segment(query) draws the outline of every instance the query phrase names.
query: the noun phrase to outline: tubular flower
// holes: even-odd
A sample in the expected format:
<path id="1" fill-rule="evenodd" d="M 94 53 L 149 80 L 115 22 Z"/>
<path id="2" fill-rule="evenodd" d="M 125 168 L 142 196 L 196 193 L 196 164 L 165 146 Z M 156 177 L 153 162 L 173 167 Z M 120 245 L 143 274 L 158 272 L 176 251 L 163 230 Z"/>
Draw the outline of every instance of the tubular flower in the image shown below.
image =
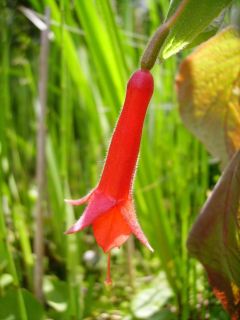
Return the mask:
<path id="1" fill-rule="evenodd" d="M 113 247 L 120 247 L 132 233 L 148 248 L 152 251 L 151 247 L 138 222 L 135 211 L 132 195 L 132 188 L 142 133 L 142 129 L 147 108 L 153 92 L 153 78 L 150 72 L 146 70 L 138 70 L 133 74 L 128 83 L 125 102 L 112 137 L 105 163 L 100 180 L 96 188 L 83 198 L 76 200 L 66 200 L 66 202 L 75 205 L 88 204 L 80 219 L 65 233 L 69 234 L 78 232 L 92 224 L 94 235 L 98 244 L 105 252 L 109 252 Z M 110 272 L 110 254 L 108 260 L 108 270 L 107 283 L 111 283 Z"/>

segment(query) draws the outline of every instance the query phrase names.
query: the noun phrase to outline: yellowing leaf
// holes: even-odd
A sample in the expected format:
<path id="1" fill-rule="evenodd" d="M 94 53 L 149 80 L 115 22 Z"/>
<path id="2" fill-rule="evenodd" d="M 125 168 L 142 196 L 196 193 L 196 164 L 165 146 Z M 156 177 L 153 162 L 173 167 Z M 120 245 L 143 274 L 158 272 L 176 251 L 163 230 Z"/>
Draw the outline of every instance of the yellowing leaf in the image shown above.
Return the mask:
<path id="1" fill-rule="evenodd" d="M 182 62 L 179 73 L 176 79 L 177 91 L 180 108 L 180 112 L 183 122 L 190 131 L 204 143 L 210 153 L 215 157 L 219 158 L 225 167 L 231 157 L 240 146 L 240 39 L 239 32 L 233 28 L 227 28 L 206 42 L 198 48 Z"/>
<path id="2" fill-rule="evenodd" d="M 209 281 L 213 288 L 215 294 L 230 314 L 232 320 L 240 319 L 240 209 L 240 150 L 233 157 L 229 164 L 202 210 L 190 233 L 188 240 L 188 249 L 192 255 L 198 259 L 203 265 L 208 273 Z"/>

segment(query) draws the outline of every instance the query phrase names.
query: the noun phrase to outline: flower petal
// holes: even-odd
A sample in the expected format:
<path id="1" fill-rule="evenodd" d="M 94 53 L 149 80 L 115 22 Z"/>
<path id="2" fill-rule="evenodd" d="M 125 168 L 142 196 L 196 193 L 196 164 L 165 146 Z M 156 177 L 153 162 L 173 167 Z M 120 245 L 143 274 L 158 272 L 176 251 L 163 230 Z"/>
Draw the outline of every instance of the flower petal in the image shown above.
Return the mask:
<path id="1" fill-rule="evenodd" d="M 151 251 L 154 251 L 152 247 L 150 245 L 145 235 L 142 230 L 140 225 L 137 219 L 133 202 L 133 201 L 131 198 L 126 201 L 125 201 L 124 205 L 121 206 L 121 212 L 124 218 L 128 224 L 131 229 L 132 233 Z"/>
<path id="2" fill-rule="evenodd" d="M 93 223 L 93 229 L 94 235 L 99 246 L 106 252 L 110 251 L 113 247 L 119 247 L 127 240 L 129 236 L 132 232 L 131 229 L 122 215 L 118 205 L 110 210 L 106 213 L 97 218 Z"/>
<path id="3" fill-rule="evenodd" d="M 100 191 L 96 190 L 97 191 L 94 191 L 92 195 L 89 203 L 79 220 L 69 229 L 64 233 L 69 234 L 81 231 L 84 228 L 92 224 L 94 220 L 107 211 L 112 208 L 116 205 L 116 200 L 106 195 Z"/>
<path id="4" fill-rule="evenodd" d="M 64 199 L 65 202 L 72 205 L 76 206 L 81 205 L 89 201 L 95 190 L 94 189 L 92 190 L 85 196 L 81 198 L 76 200 L 70 199 Z"/>

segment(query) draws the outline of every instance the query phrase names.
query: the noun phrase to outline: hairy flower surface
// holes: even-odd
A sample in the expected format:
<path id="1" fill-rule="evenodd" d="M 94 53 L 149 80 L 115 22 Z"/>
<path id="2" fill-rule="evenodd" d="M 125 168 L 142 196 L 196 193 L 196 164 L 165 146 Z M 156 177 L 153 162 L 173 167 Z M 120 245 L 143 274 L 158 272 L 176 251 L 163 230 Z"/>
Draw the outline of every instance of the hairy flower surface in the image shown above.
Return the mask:
<path id="1" fill-rule="evenodd" d="M 132 188 L 141 139 L 142 129 L 147 108 L 153 92 L 153 77 L 149 71 L 139 70 L 133 74 L 128 83 L 125 102 L 112 137 L 105 163 L 100 180 L 96 188 L 91 191 L 88 195 L 78 200 L 65 200 L 72 205 L 88 204 L 80 219 L 65 233 L 69 234 L 81 231 L 84 228 L 92 225 L 95 238 L 98 244 L 105 252 L 109 252 L 112 248 L 121 246 L 128 238 L 133 233 L 147 248 L 152 249 L 138 222 L 135 211 L 132 195 Z M 111 282 L 110 275 L 110 258 L 109 256 L 107 282 Z"/>

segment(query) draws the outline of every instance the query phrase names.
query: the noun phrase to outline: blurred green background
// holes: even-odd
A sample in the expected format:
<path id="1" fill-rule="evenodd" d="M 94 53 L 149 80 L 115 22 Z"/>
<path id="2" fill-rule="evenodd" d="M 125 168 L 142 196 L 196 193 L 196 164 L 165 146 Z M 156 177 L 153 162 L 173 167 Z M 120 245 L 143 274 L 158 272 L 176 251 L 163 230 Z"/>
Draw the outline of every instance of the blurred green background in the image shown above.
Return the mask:
<path id="1" fill-rule="evenodd" d="M 155 91 L 146 118 L 134 191 L 139 220 L 154 250 L 153 255 L 132 238 L 120 249 L 112 252 L 112 267 L 113 287 L 108 289 L 104 284 L 107 262 L 106 257 L 96 244 L 90 228 L 78 234 L 67 236 L 63 233 L 83 211 L 83 207 L 73 208 L 64 204 L 64 198 L 79 198 L 96 185 L 101 171 L 110 137 L 123 102 L 127 80 L 139 66 L 139 60 L 150 36 L 163 21 L 169 6 L 168 0 L 105 0 L 93 1 L 45 0 L 11 1 L 1 0 L 0 19 L 0 194 L 0 320 L 33 319 L 150 319 L 154 320 L 181 319 L 229 319 L 221 307 L 215 300 L 208 286 L 206 277 L 199 264 L 188 256 L 185 243 L 190 226 L 206 198 L 209 188 L 213 186 L 219 174 L 216 164 L 210 161 L 204 149 L 183 126 L 179 117 L 175 94 L 174 81 L 178 66 L 182 58 L 181 53 L 154 67 Z M 51 11 L 51 24 L 47 97 L 46 184 L 44 214 L 44 303 L 40 304 L 33 294 L 33 272 L 35 260 L 33 241 L 35 233 L 35 211 L 37 196 L 36 173 L 36 133 L 37 129 L 40 31 L 26 16 L 26 8 L 31 9 L 32 16 L 41 18 L 47 5 Z"/>

